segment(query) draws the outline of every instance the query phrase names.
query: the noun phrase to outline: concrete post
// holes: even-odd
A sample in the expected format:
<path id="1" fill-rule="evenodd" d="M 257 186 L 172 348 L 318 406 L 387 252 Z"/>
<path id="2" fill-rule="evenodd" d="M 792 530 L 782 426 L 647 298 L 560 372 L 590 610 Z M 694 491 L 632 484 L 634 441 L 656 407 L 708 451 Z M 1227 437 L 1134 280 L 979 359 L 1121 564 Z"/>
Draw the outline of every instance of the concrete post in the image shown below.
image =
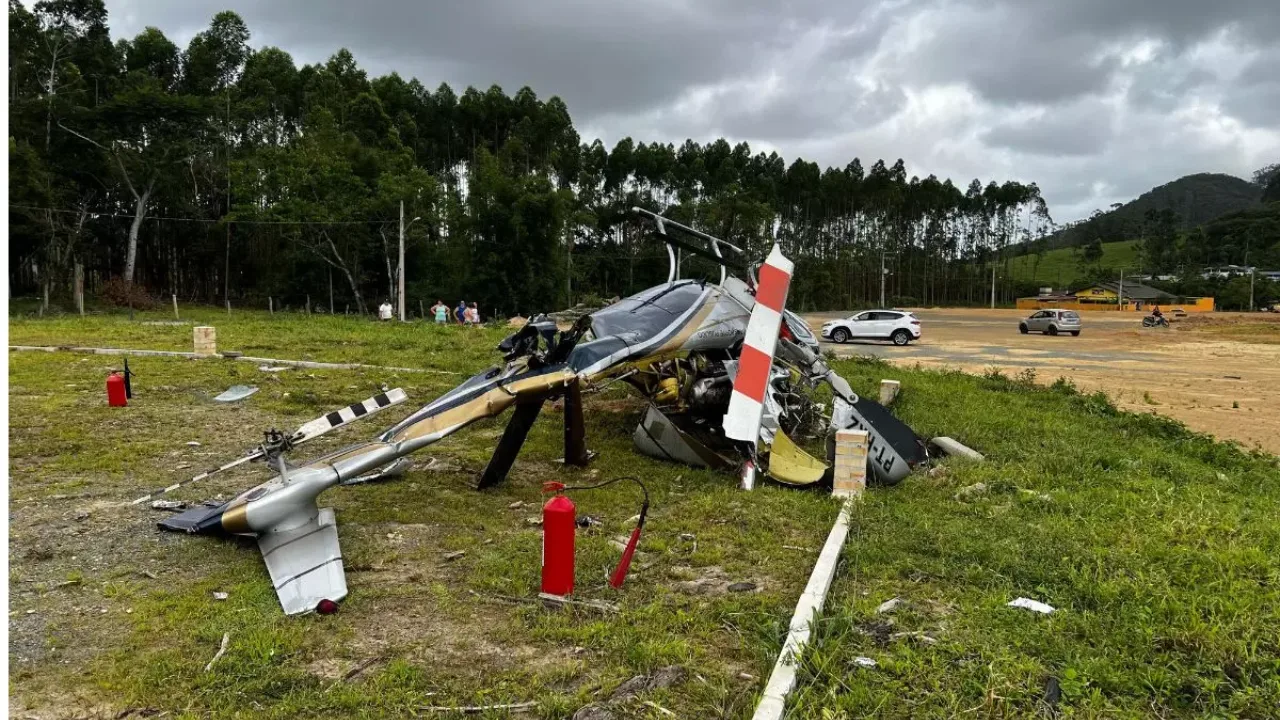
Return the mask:
<path id="1" fill-rule="evenodd" d="M 865 489 L 866 480 L 868 442 L 868 434 L 864 431 L 844 429 L 836 432 L 836 450 L 833 489 L 833 496 L 844 498 L 860 496 Z"/>
<path id="2" fill-rule="evenodd" d="M 900 382 L 895 380 L 882 379 L 880 387 L 879 398 L 879 404 L 886 406 L 890 405 L 898 395 L 900 390 Z"/>
<path id="3" fill-rule="evenodd" d="M 216 331 L 214 327 L 204 326 L 194 327 L 194 350 L 196 355 L 201 356 L 210 356 L 216 354 Z"/>

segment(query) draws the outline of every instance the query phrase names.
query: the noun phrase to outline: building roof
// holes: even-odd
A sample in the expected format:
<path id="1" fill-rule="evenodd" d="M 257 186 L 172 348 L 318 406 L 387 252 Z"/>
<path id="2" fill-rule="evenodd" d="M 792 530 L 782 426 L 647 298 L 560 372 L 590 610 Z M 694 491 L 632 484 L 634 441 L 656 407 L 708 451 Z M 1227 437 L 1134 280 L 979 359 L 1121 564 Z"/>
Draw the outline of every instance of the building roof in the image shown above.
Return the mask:
<path id="1" fill-rule="evenodd" d="M 1125 299 L 1146 301 L 1153 300 L 1174 300 L 1175 296 L 1171 294 L 1149 286 L 1134 282 L 1124 282 L 1123 287 L 1123 295 Z M 1087 287 L 1098 287 L 1119 295 L 1121 290 L 1119 282 L 1102 282 Z"/>

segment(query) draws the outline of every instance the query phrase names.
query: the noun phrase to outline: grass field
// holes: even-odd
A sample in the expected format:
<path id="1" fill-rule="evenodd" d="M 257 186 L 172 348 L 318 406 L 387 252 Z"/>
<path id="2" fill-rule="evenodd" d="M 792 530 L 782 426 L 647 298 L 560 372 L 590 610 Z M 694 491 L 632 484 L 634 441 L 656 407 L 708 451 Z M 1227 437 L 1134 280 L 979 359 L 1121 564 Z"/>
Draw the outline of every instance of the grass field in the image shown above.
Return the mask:
<path id="1" fill-rule="evenodd" d="M 243 451 L 268 424 L 290 427 L 387 384 L 405 387 L 415 408 L 461 379 L 447 375 L 367 370 L 258 372 L 253 365 L 216 360 L 136 358 L 137 396 L 128 409 L 105 408 L 101 381 L 116 357 L 10 352 L 11 458 L 10 707 L 48 717 L 115 717 L 124 710 L 169 712 L 171 717 L 401 717 L 426 707 L 536 702 L 530 717 L 562 718 L 591 703 L 618 717 L 699 717 L 748 718 L 780 647 L 791 611 L 838 507 L 822 493 L 766 486 L 740 493 L 731 477 L 656 462 L 633 453 L 629 437 L 644 405 L 617 386 L 588 400 L 588 445 L 601 454 L 587 471 L 561 467 L 560 413 L 545 411 L 506 484 L 490 492 L 471 490 L 506 420 L 482 423 L 422 452 L 417 467 L 400 481 L 332 491 L 321 498 L 336 508 L 352 594 L 334 617 L 283 618 L 253 544 L 156 533 L 156 511 L 119 506 L 138 494 Z M 836 363 L 858 392 L 872 393 L 882 376 L 901 379 L 904 391 L 894 410 L 923 435 L 948 434 L 987 453 L 986 464 L 944 461 L 892 488 L 872 489 L 861 504 L 812 650 L 805 660 L 790 718 L 1025 716 L 1056 710 L 1075 717 L 1271 717 L 1280 701 L 1280 467 L 1276 458 L 1216 442 L 1155 416 L 1120 413 L 1103 397 L 1004 377 L 901 369 L 862 359 Z M 221 347 L 270 356 L 475 372 L 498 358 L 490 350 L 505 330 L 388 325 L 337 319 L 209 313 Z M 639 499 L 624 485 L 575 495 L 580 510 L 604 524 L 579 536 L 578 596 L 617 603 L 617 614 L 546 610 L 528 601 L 538 584 L 540 484 L 551 478 L 580 483 L 624 474 L 644 478 L 654 506 L 632 575 L 619 593 L 603 583 Z M 100 317 L 10 321 L 11 343 L 189 349 L 191 329 Z M 673 665 L 684 669 L 676 682 L 611 699 L 626 680 Z M 181 491 L 188 501 L 233 493 L 257 479 L 247 472 Z M 303 454 L 368 437 L 410 410 L 399 407 Z M 263 389 L 230 409 L 208 399 L 235 382 Z M 1019 595 L 1047 602 L 1058 610 L 1048 617 L 1005 606 Z M 894 613 L 876 614 L 877 605 L 895 596 L 905 601 Z M 226 655 L 205 671 L 225 632 L 231 637 Z M 738 580 L 756 584 L 754 592 L 725 592 Z"/>
<path id="2" fill-rule="evenodd" d="M 1016 257 L 1010 261 L 1010 272 L 1015 280 L 1035 282 L 1056 288 L 1068 288 L 1082 275 L 1077 248 L 1060 248 L 1044 252 L 1037 265 L 1036 255 L 1027 255 Z M 1103 256 L 1099 264 L 1104 267 L 1120 268 L 1125 267 L 1136 268 L 1140 260 L 1140 241 L 1134 240 L 1102 244 Z"/>

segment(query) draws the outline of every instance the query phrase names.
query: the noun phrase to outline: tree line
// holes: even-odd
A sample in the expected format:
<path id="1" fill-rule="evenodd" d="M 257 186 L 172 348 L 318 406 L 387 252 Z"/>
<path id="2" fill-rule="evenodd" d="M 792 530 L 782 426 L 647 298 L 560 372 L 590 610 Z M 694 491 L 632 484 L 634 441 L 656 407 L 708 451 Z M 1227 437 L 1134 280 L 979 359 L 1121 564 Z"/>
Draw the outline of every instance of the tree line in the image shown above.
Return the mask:
<path id="1" fill-rule="evenodd" d="M 322 63 L 299 65 L 279 47 L 250 48 L 250 30 L 235 12 L 221 12 L 182 49 L 151 26 L 132 39 L 111 39 L 103 0 L 42 0 L 29 9 L 10 0 L 10 283 L 16 292 L 66 299 L 79 280 L 103 296 L 170 295 L 200 302 L 265 305 L 265 301 L 364 311 L 384 299 L 395 301 L 399 234 L 405 223 L 408 304 L 475 300 L 492 313 L 535 312 L 637 291 L 666 279 L 666 250 L 628 210 L 642 206 L 720 236 L 760 258 L 775 239 L 797 264 L 790 305 L 807 311 L 877 303 L 883 275 L 888 303 L 985 303 L 994 267 L 1009 260 L 1011 245 L 1047 234 L 1053 224 L 1035 184 L 973 181 L 962 187 L 935 177 L 909 177 L 903 161 L 825 167 L 719 139 L 708 143 L 583 142 L 560 98 L 541 99 L 531 90 L 429 88 L 395 73 L 371 79 L 345 48 Z M 682 258 L 681 276 L 714 276 L 701 258 Z M 1000 272 L 1001 299 L 1020 293 Z"/>

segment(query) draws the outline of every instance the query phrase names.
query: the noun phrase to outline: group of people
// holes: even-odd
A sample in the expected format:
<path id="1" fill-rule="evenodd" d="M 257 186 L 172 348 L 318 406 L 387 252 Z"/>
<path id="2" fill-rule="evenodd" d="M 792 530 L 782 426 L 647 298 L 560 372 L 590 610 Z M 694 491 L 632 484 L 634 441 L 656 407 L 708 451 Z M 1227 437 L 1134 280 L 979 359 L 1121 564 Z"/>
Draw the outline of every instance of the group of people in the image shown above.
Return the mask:
<path id="1" fill-rule="evenodd" d="M 459 300 L 458 306 L 452 310 L 454 321 L 460 324 L 478 326 L 481 322 L 476 302 L 467 303 Z M 447 324 L 450 311 L 448 307 L 442 300 L 438 300 L 429 310 L 436 324 Z"/>
<path id="2" fill-rule="evenodd" d="M 458 306 L 453 309 L 452 313 L 455 323 L 469 325 L 477 325 L 481 324 L 478 308 L 475 302 L 468 303 L 459 300 Z M 430 309 L 431 316 L 437 324 L 444 324 L 449 322 L 450 308 L 439 299 Z M 384 321 L 391 320 L 393 315 L 393 308 L 389 301 L 385 300 L 383 304 L 379 306 L 378 318 Z"/>

